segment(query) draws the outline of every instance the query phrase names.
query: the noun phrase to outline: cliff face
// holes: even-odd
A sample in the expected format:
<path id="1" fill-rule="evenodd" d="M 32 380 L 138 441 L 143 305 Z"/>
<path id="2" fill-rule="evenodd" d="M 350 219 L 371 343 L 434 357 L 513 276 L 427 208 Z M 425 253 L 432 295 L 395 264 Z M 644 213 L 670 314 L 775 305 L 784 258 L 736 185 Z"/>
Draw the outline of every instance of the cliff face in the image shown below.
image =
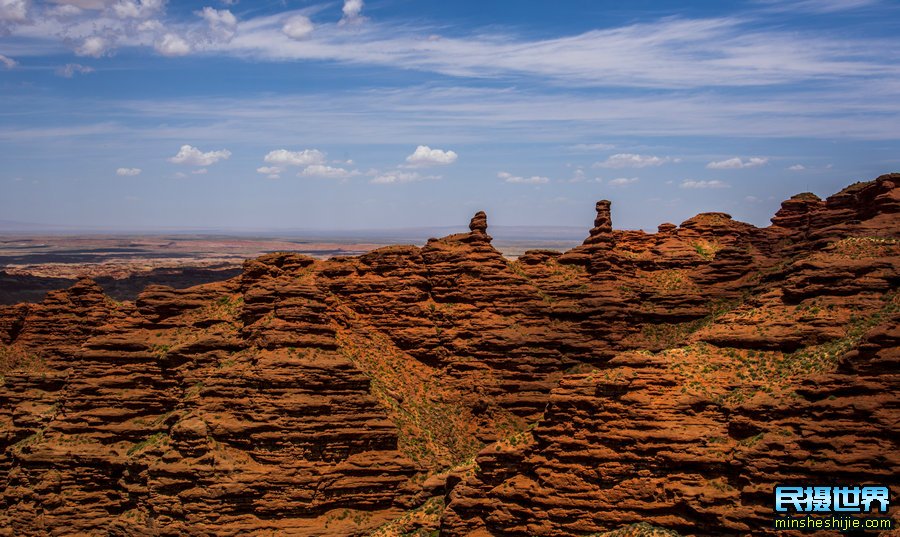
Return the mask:
<path id="1" fill-rule="evenodd" d="M 583 245 L 567 252 L 531 251 L 511 262 L 492 247 L 484 212 L 473 217 L 469 232 L 431 240 L 424 246 L 389 246 L 361 256 L 317 261 L 297 254 L 273 254 L 247 261 L 240 277 L 183 290 L 152 285 L 133 303 L 112 302 L 90 279 L 49 295 L 43 303 L 0 307 L 0 505 L 0 534 L 33 535 L 99 532 L 114 535 L 362 535 L 373 531 L 438 529 L 447 535 L 590 535 L 641 521 L 691 534 L 760 534 L 769 524 L 771 486 L 781 482 L 888 482 L 899 467 L 896 425 L 900 421 L 897 282 L 900 278 L 900 174 L 856 184 L 823 201 L 808 193 L 786 201 L 768 228 L 758 229 L 721 213 L 703 213 L 677 226 L 663 223 L 656 234 L 612 229 L 609 202 L 598 202 L 596 221 Z"/>

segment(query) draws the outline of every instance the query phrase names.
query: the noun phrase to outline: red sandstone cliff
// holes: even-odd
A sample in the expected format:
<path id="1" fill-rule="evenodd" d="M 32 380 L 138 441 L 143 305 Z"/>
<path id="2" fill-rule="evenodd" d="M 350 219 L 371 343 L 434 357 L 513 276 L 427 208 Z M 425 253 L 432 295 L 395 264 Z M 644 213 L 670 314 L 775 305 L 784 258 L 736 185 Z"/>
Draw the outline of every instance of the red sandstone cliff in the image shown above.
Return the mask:
<path id="1" fill-rule="evenodd" d="M 703 213 L 677 226 L 663 223 L 656 234 L 613 230 L 608 202 L 598 202 L 595 224 L 584 244 L 568 252 L 532 251 L 511 262 L 492 247 L 485 214 L 476 214 L 467 233 L 325 261 L 292 254 L 273 254 L 245 262 L 243 273 L 230 281 L 182 290 L 149 286 L 133 304 L 112 302 L 90 279 L 49 295 L 42 304 L 0 307 L 0 534 L 14 535 L 356 535 L 438 529 L 445 535 L 588 535 L 639 522 L 697 535 L 765 533 L 772 484 L 789 481 L 896 482 L 900 414 L 897 283 L 900 278 L 900 174 L 851 186 L 824 201 L 808 193 L 785 201 L 769 228 L 756 228 L 721 213 Z"/>

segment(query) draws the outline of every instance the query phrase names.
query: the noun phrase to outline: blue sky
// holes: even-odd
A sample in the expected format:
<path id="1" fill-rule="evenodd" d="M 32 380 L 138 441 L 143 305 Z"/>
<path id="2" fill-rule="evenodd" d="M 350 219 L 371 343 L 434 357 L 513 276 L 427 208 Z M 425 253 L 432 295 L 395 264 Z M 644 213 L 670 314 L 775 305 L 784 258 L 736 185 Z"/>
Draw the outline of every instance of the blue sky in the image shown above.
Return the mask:
<path id="1" fill-rule="evenodd" d="M 0 0 L 0 220 L 110 229 L 195 228 L 246 229 L 302 228 L 355 229 L 464 224 L 476 210 L 485 209 L 492 224 L 591 226 L 595 199 L 613 199 L 615 227 L 653 229 L 664 220 L 678 223 L 699 212 L 720 210 L 757 225 L 766 225 L 782 199 L 806 190 L 825 196 L 850 183 L 900 169 L 900 6 L 885 0 L 748 0 L 743 2 L 591 1 L 426 1 L 400 0 L 169 2 L 162 0 Z"/>

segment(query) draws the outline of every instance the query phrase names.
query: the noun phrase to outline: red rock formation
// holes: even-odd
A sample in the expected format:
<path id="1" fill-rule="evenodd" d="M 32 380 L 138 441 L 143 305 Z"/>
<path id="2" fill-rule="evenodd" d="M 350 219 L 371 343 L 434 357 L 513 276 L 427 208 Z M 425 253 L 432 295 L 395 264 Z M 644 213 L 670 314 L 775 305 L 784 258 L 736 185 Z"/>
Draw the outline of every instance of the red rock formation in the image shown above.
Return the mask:
<path id="1" fill-rule="evenodd" d="M 39 334 L 55 345 L 67 333 L 69 345 L 85 335 L 79 348 L 69 346 L 59 391 L 42 398 L 40 409 L 35 409 L 33 370 L 9 371 L 1 394 L 14 408 L 7 420 L 6 470 L 0 526 L 17 535 L 39 535 L 54 528 L 86 533 L 101 528 L 120 534 L 149 533 L 165 535 L 243 535 L 249 530 L 304 535 L 311 533 L 339 535 L 361 534 L 403 511 L 403 499 L 413 494 L 415 466 L 397 451 L 397 431 L 369 392 L 369 380 L 337 351 L 334 329 L 322 315 L 321 292 L 283 275 L 282 258 L 251 260 L 243 281 L 182 290 L 152 287 L 139 297 L 136 310 L 125 311 L 105 301 L 106 306 L 124 318 L 113 326 L 82 325 L 81 332 L 49 330 L 70 315 L 27 320 L 14 345 L 31 351 Z M 85 282 L 39 306 L 45 310 L 63 305 L 87 307 L 93 288 Z M 253 277 L 256 264 L 264 271 Z"/>
<path id="2" fill-rule="evenodd" d="M 746 534 L 766 531 L 771 486 L 781 480 L 890 481 L 897 466 L 897 305 L 900 174 L 849 187 L 824 201 L 805 194 L 785 202 L 769 228 L 759 229 L 720 213 L 703 213 L 677 226 L 663 223 L 656 234 L 612 229 L 609 202 L 597 202 L 597 216 L 585 244 L 564 253 L 537 249 L 508 261 L 491 244 L 485 213 L 475 214 L 468 233 L 322 261 L 295 254 L 271 254 L 246 262 L 240 277 L 184 290 L 149 286 L 133 304 L 112 302 L 90 280 L 50 294 L 42 304 L 0 308 L 0 451 L 0 536 L 99 531 L 115 535 L 363 535 L 386 522 L 405 531 L 441 527 L 445 535 L 587 535 L 642 522 L 694 534 Z"/>
<path id="3" fill-rule="evenodd" d="M 804 197 L 804 220 L 787 214 L 798 199 L 786 203 L 773 228 L 761 230 L 727 224 L 727 215 L 702 215 L 665 234 L 685 237 L 715 237 L 722 244 L 743 239 L 762 251 L 778 251 L 765 241 L 789 239 L 797 242 L 776 265 L 764 256 L 756 257 L 756 278 L 740 277 L 730 284 L 745 295 L 742 304 L 695 327 L 685 346 L 656 353 L 626 352 L 588 372 L 566 376 L 554 390 L 545 414 L 530 433 L 516 440 L 484 449 L 475 460 L 479 471 L 451 487 L 442 529 L 446 535 L 580 535 L 604 531 L 641 521 L 691 534 L 764 534 L 771 528 L 773 486 L 779 483 L 888 483 L 897 498 L 898 438 L 894 431 L 900 415 L 900 375 L 897 371 L 900 262 L 900 225 L 891 201 L 899 190 L 888 175 L 875 181 L 852 187 L 820 204 Z M 704 276 L 724 294 L 727 264 L 712 266 L 690 268 L 689 277 L 695 282 Z M 677 252 L 678 241 L 667 248 L 670 256 Z M 849 222 L 837 214 L 860 216 Z M 729 249 L 715 251 L 716 259 Z"/>

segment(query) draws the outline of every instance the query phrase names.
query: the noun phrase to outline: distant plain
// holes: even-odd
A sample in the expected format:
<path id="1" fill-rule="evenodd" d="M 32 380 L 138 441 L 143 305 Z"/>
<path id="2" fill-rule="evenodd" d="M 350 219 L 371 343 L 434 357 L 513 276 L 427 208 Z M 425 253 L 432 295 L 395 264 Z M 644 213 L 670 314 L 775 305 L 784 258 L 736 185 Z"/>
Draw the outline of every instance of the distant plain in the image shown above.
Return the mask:
<path id="1" fill-rule="evenodd" d="M 147 284 L 162 284 L 180 288 L 237 276 L 243 261 L 268 253 L 285 251 L 299 253 L 320 259 L 349 255 L 360 255 L 380 247 L 395 244 L 423 245 L 429 238 L 466 231 L 463 227 L 390 230 L 336 231 L 290 231 L 211 233 L 180 232 L 164 233 L 89 233 L 46 231 L 31 233 L 17 230 L 0 233 L 0 304 L 41 301 L 48 291 L 66 288 L 82 277 L 94 278 L 113 299 L 132 300 Z M 531 249 L 566 250 L 580 243 L 587 231 L 575 228 L 500 227 L 490 230 L 495 236 L 494 246 L 507 257 L 514 258 Z"/>

